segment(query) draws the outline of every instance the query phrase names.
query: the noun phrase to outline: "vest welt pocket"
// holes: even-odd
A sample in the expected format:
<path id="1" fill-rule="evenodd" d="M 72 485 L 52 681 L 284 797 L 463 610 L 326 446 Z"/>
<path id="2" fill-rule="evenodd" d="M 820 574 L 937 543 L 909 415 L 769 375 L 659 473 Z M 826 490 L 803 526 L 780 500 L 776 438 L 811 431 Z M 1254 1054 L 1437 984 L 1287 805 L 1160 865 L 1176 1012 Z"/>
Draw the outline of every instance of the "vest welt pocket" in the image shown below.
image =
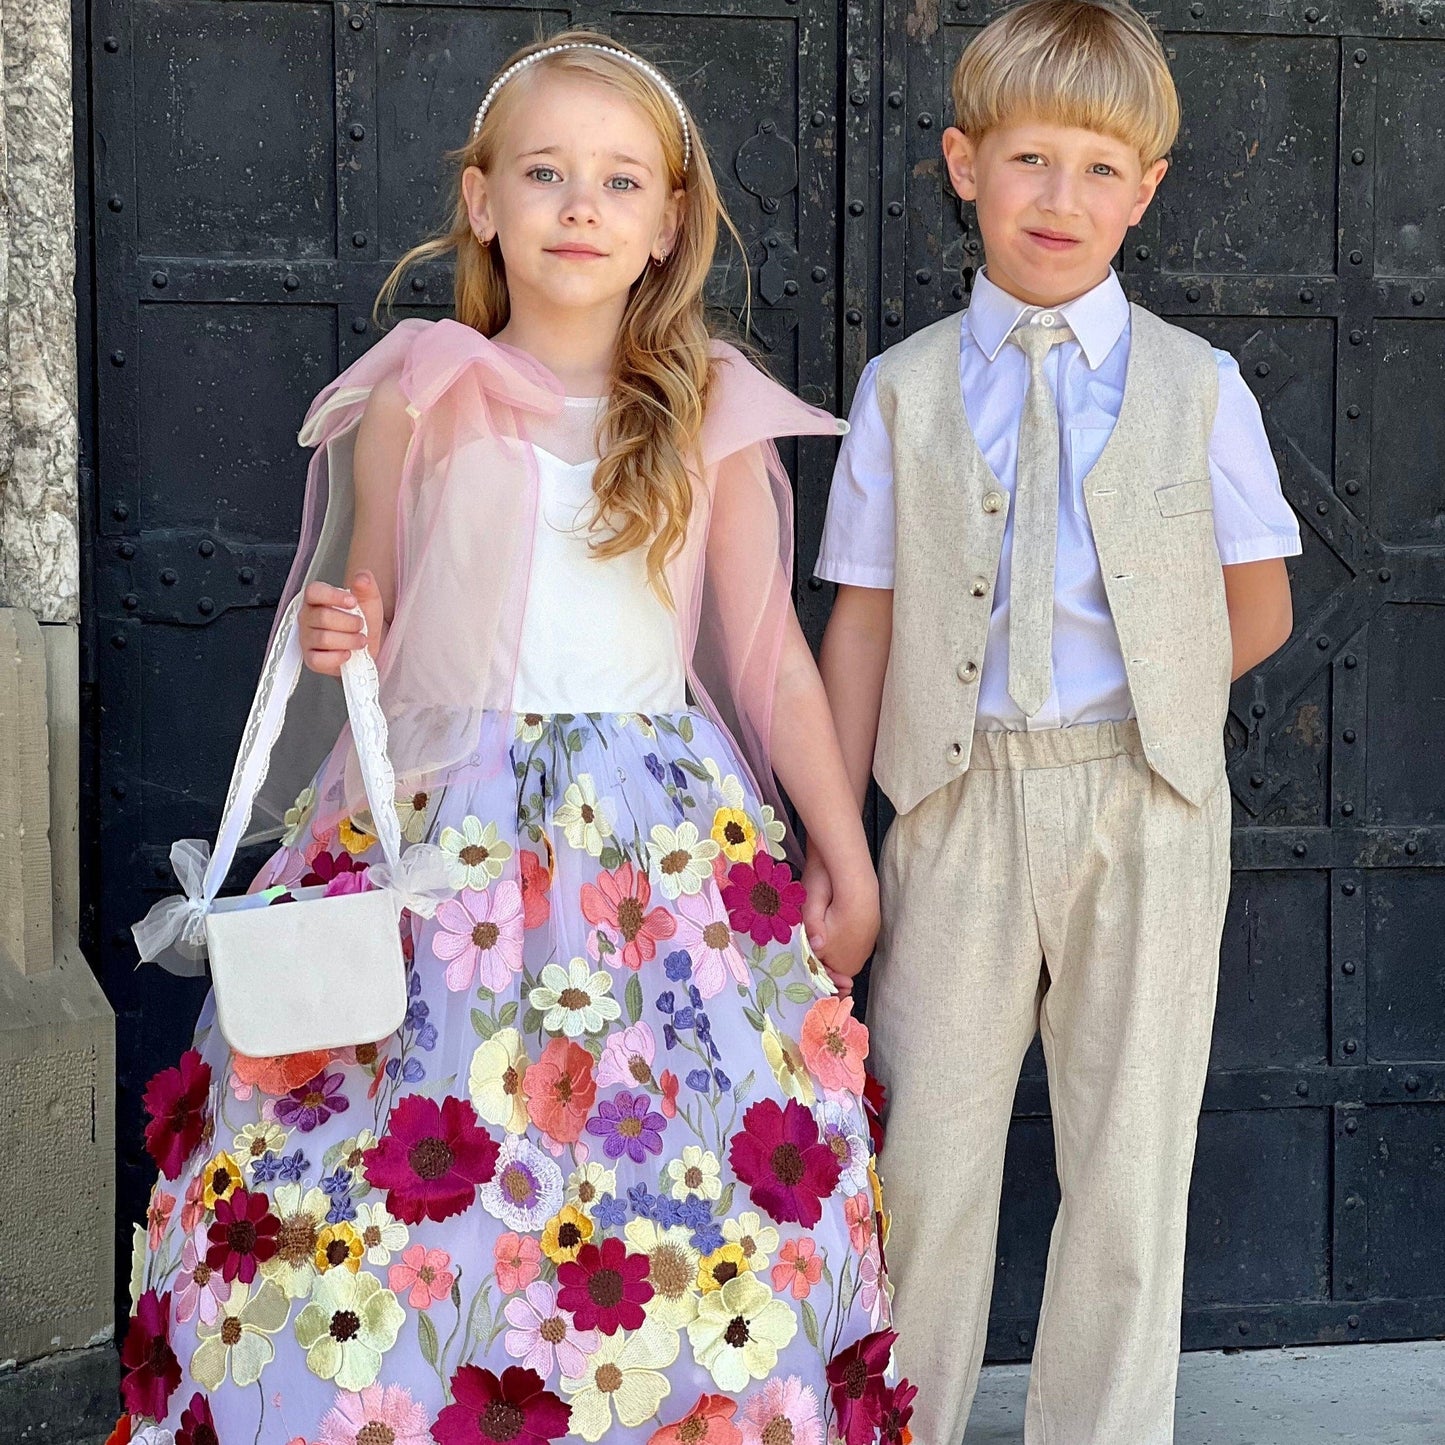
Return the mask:
<path id="1" fill-rule="evenodd" d="M 1205 477 L 1199 479 L 1170 484 L 1156 488 L 1155 495 L 1157 504 L 1162 515 L 1168 518 L 1191 513 L 1213 511 L 1212 479 Z"/>

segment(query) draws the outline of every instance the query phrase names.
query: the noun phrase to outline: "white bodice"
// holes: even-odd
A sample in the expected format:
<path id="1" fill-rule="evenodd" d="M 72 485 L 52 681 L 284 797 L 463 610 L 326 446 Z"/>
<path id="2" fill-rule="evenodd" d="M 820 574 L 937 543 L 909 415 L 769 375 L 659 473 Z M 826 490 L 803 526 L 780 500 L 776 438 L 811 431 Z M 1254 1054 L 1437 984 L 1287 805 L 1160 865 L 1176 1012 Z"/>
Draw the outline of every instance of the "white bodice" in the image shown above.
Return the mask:
<path id="1" fill-rule="evenodd" d="M 597 459 L 569 464 L 534 444 L 539 480 L 539 499 L 513 699 L 515 712 L 672 712 L 686 708 L 686 674 L 678 646 L 675 618 L 648 584 L 645 548 L 603 560 L 590 553 L 588 528 L 593 512 L 592 480 Z"/>

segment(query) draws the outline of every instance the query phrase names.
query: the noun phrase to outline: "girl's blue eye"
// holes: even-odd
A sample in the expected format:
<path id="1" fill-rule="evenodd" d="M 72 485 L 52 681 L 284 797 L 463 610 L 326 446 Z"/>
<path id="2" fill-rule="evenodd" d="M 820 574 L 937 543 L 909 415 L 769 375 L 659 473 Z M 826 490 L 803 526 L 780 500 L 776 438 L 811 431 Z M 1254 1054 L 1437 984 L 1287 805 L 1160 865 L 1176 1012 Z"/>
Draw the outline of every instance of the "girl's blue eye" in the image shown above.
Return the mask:
<path id="1" fill-rule="evenodd" d="M 634 190 L 638 188 L 637 182 L 632 178 L 624 176 L 613 177 L 607 184 L 611 188 L 621 190 Z"/>
<path id="2" fill-rule="evenodd" d="M 1042 161 L 1041 157 L 1035 153 L 1025 153 L 1017 157 L 1017 159 L 1027 164 Z"/>
<path id="3" fill-rule="evenodd" d="M 557 173 L 554 168 L 546 166 L 534 166 L 527 172 L 530 177 L 544 183 L 557 179 Z"/>
<path id="4" fill-rule="evenodd" d="M 1106 163 L 1098 163 L 1092 168 L 1097 174 L 1107 175 L 1111 175 L 1115 174 L 1114 168 Z"/>

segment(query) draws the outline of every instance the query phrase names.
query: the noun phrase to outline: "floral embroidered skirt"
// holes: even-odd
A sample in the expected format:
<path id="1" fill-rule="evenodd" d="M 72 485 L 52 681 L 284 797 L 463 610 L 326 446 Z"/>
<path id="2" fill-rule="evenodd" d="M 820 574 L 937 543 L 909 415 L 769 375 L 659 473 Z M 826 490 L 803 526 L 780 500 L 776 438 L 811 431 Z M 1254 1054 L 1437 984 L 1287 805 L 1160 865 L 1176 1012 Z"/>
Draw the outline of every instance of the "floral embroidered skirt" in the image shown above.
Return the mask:
<path id="1" fill-rule="evenodd" d="M 809 955 L 799 922 L 803 891 L 781 858 L 783 827 L 749 790 L 728 740 L 699 713 L 490 717 L 501 742 L 456 769 L 435 792 L 397 801 L 404 838 L 436 842 L 449 857 L 454 889 L 429 920 L 402 914 L 411 1006 L 397 1035 L 354 1049 L 256 1060 L 231 1053 L 205 1008 L 192 1050 L 149 1084 L 147 1143 L 161 1170 L 133 1264 L 134 1313 L 123 1350 L 127 1438 L 177 1445 L 525 1445 L 557 1439 L 664 1445 L 858 1445 L 906 1440 L 912 1387 L 891 1382 L 889 1312 L 870 1116 L 864 1106 L 867 1033 Z M 304 795 L 253 891 L 315 882 L 359 888 L 379 851 L 364 815 L 316 837 Z"/>

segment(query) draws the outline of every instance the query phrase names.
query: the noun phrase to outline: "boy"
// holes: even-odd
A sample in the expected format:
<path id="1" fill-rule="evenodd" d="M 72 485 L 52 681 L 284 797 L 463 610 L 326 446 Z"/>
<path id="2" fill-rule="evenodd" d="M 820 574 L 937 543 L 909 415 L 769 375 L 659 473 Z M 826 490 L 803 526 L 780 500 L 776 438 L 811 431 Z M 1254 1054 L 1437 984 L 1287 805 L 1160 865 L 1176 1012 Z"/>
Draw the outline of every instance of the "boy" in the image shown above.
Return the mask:
<path id="1" fill-rule="evenodd" d="M 1162 51 L 1143 21 L 1114 0 L 1030 0 L 981 31 L 952 77 L 957 123 L 942 139 L 955 191 L 975 203 L 987 259 L 967 309 L 895 346 L 863 372 L 838 463 L 817 574 L 840 584 L 821 663 L 860 806 L 872 768 L 898 814 L 880 860 L 884 915 L 871 989 L 872 1064 L 891 1094 L 883 1172 L 894 1223 L 889 1248 L 902 1372 L 921 1386 L 914 1428 L 921 1445 L 956 1445 L 964 1433 L 985 1341 L 1005 1144 L 1018 1069 L 1037 1028 L 1046 1050 L 1062 1201 L 1052 1238 L 1024 1427 L 1029 1445 L 1162 1445 L 1172 1439 L 1187 1195 L 1206 1067 L 1230 864 L 1223 734 L 1230 682 L 1278 649 L 1292 627 L 1285 557 L 1300 551 L 1298 527 L 1282 497 L 1258 408 L 1229 356 L 1127 302 L 1109 263 L 1161 182 L 1178 125 L 1178 101 Z M 828 894 L 827 858 L 809 858 L 810 933 Z"/>

